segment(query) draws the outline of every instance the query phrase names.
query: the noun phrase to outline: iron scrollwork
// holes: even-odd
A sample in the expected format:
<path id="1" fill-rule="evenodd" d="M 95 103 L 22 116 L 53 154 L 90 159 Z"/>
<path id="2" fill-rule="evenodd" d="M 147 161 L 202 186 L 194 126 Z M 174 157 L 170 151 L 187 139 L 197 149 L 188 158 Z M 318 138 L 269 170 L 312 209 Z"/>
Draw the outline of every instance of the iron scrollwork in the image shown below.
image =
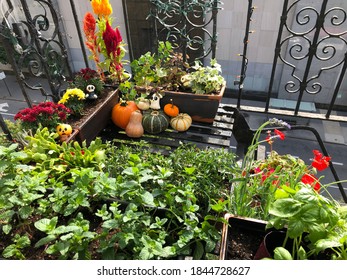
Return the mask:
<path id="1" fill-rule="evenodd" d="M 4 29 L 12 36 L 7 36 L 9 39 L 16 40 L 15 44 L 12 43 L 13 47 L 11 55 L 15 56 L 16 70 L 21 81 L 28 88 L 41 91 L 44 96 L 51 97 L 55 101 L 59 100 L 60 96 L 60 89 L 66 79 L 65 76 L 71 76 L 71 70 L 68 63 L 67 56 L 67 50 L 63 43 L 62 36 L 59 26 L 59 19 L 51 0 L 46 1 L 42 0 L 25 1 L 21 0 L 16 7 L 9 0 L 1 1 L 1 6 L 6 2 L 10 9 L 4 15 L 3 23 L 6 23 Z M 43 78 L 47 79 L 51 94 L 47 92 L 46 88 L 40 84 L 31 85 L 26 77 L 26 72 L 30 76 Z M 25 20 L 15 20 L 14 12 L 17 8 L 22 14 L 21 18 L 25 18 Z M 26 96 L 26 91 L 22 93 Z"/>
<path id="2" fill-rule="evenodd" d="M 216 23 L 218 10 L 221 8 L 221 0 L 150 0 L 152 6 L 149 17 L 155 18 L 155 25 L 156 39 L 171 41 L 177 50 L 180 50 L 183 54 L 186 61 L 189 57 L 193 59 L 201 59 L 211 54 L 214 58 L 217 40 Z"/>
<path id="3" fill-rule="evenodd" d="M 343 36 L 347 34 L 347 30 L 337 32 L 334 30 L 340 30 L 347 18 L 346 12 L 341 7 L 336 7 L 326 10 L 327 0 L 323 1 L 320 11 L 313 7 L 304 7 L 295 13 L 293 26 L 291 28 L 286 21 L 284 25 L 289 35 L 280 41 L 280 49 L 285 50 L 284 46 L 288 45 L 287 52 L 280 52 L 279 57 L 283 63 L 292 68 L 291 75 L 294 80 L 288 81 L 285 86 L 285 90 L 289 93 L 299 93 L 299 102 L 304 92 L 314 95 L 322 91 L 322 84 L 318 81 L 323 71 L 330 70 L 339 66 L 345 62 L 345 58 L 344 53 L 346 52 L 347 42 Z M 285 19 L 290 12 L 295 9 L 300 0 L 296 1 L 287 9 Z M 297 66 L 299 61 L 305 61 L 305 68 L 300 75 L 299 70 Z M 313 70 L 311 65 L 323 65 L 317 70 Z"/>

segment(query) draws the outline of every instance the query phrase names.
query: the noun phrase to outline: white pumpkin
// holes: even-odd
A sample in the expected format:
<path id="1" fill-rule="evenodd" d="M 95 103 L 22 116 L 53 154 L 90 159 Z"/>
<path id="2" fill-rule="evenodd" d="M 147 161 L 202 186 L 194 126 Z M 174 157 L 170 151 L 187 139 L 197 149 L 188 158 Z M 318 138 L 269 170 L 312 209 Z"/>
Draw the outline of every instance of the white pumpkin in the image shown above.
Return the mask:
<path id="1" fill-rule="evenodd" d="M 138 99 L 137 106 L 140 110 L 144 111 L 149 109 L 150 107 L 150 100 L 141 97 L 141 98 Z"/>
<path id="2" fill-rule="evenodd" d="M 192 118 L 186 113 L 180 113 L 179 115 L 171 119 L 170 124 L 172 128 L 178 131 L 184 131 L 188 130 L 192 123 Z"/>

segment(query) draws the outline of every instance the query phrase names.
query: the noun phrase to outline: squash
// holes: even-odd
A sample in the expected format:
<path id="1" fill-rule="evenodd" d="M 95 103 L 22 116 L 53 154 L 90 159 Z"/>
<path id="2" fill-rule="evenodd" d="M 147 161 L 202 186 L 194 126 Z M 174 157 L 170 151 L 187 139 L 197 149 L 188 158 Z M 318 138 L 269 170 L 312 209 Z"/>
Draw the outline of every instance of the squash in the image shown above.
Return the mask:
<path id="1" fill-rule="evenodd" d="M 137 138 L 141 137 L 144 133 L 144 130 L 142 124 L 142 114 L 140 110 L 137 110 L 131 113 L 129 122 L 125 130 L 127 136 L 133 138 Z"/>
<path id="2" fill-rule="evenodd" d="M 144 111 L 149 109 L 150 107 L 150 100 L 142 97 L 141 97 L 136 101 L 138 101 L 137 103 L 137 107 L 141 110 Z"/>
<path id="3" fill-rule="evenodd" d="M 184 131 L 188 130 L 192 123 L 192 119 L 188 114 L 184 113 L 181 113 L 177 116 L 171 119 L 170 124 L 173 129 L 179 131 Z"/>
<path id="4" fill-rule="evenodd" d="M 129 122 L 131 113 L 139 109 L 134 101 L 124 101 L 122 100 L 114 106 L 112 110 L 112 113 L 111 118 L 114 124 L 119 127 L 123 129 L 125 129 Z"/>
<path id="5" fill-rule="evenodd" d="M 166 115 L 162 110 L 153 110 L 149 113 L 145 112 L 143 116 L 142 123 L 143 127 L 146 132 L 154 134 L 159 133 L 166 130 L 168 128 L 169 124 L 169 119 Z"/>
<path id="6" fill-rule="evenodd" d="M 174 106 L 173 101 L 171 98 L 170 101 L 171 103 L 166 104 L 163 109 L 166 114 L 171 117 L 176 117 L 179 113 L 179 109 L 175 104 Z"/>

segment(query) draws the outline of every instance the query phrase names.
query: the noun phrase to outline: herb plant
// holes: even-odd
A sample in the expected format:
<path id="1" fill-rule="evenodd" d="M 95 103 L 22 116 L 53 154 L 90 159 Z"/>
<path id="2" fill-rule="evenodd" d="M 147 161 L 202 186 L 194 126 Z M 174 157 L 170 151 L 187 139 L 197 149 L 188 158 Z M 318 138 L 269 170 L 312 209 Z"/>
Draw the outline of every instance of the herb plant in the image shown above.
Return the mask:
<path id="1" fill-rule="evenodd" d="M 0 216 L 0 234 L 1 238 L 0 251 L 3 257 L 13 259 L 159 259 L 172 259 L 189 256 L 199 259 L 212 255 L 220 238 L 220 233 L 217 225 L 222 222 L 221 214 L 226 210 L 228 180 L 233 177 L 234 155 L 223 150 L 199 150 L 194 147 L 181 147 L 168 156 L 151 152 L 142 145 L 133 147 L 124 146 L 116 147 L 97 139 L 88 146 L 80 145 L 76 142 L 57 144 L 56 139 L 57 135 L 46 128 L 37 130 L 36 134 L 27 138 L 28 145 L 20 151 L 17 144 L 2 148 L 0 157 L 7 164 L 1 165 Z M 24 236 L 29 236 L 29 244 Z"/>

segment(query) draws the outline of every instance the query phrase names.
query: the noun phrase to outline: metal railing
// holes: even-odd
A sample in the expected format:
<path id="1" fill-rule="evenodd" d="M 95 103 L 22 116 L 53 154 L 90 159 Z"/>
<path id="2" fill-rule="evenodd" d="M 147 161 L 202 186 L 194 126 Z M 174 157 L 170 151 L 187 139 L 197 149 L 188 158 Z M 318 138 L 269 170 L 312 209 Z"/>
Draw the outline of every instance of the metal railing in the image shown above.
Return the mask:
<path id="1" fill-rule="evenodd" d="M 0 40 L 6 52 L 8 60 L 12 66 L 13 71 L 20 86 L 25 99 L 29 106 L 33 105 L 27 89 L 36 90 L 40 91 L 42 95 L 49 97 L 58 102 L 61 86 L 64 84 L 66 76 L 71 76 L 71 70 L 68 59 L 67 51 L 61 29 L 61 23 L 57 11 L 56 3 L 51 0 L 21 0 L 15 3 L 9 0 L 0 0 L 1 17 L 0 34 Z M 45 78 L 48 83 L 48 88 L 40 84 L 30 84 L 27 76 Z"/>
<path id="2" fill-rule="evenodd" d="M 215 58 L 217 41 L 217 14 L 219 9 L 221 9 L 221 1 L 219 0 L 196 1 L 186 0 L 150 0 L 152 7 L 150 13 L 149 18 L 154 18 L 154 26 L 156 37 L 157 39 L 161 38 L 169 41 L 176 45 L 176 48 L 182 52 L 185 60 L 189 61 L 190 54 L 194 53 L 194 59 L 201 59 L 211 54 L 213 58 Z M 207 28 L 211 26 L 210 30 Z"/>
<path id="3" fill-rule="evenodd" d="M 280 24 L 274 54 L 270 79 L 266 96 L 266 103 L 265 108 L 255 108 L 241 105 L 245 79 L 247 74 L 247 66 L 249 62 L 247 55 L 251 22 L 254 8 L 254 0 L 248 0 L 248 8 L 244 44 L 244 49 L 242 55 L 242 64 L 239 79 L 234 82 L 238 87 L 238 93 L 237 108 L 242 108 L 246 110 L 270 113 L 281 115 L 299 116 L 299 117 L 323 119 L 337 121 L 347 121 L 347 117 L 334 115 L 331 114 L 337 104 L 336 99 L 339 93 L 346 72 L 347 64 L 347 53 L 346 49 L 347 43 L 347 30 L 342 30 L 347 20 L 347 11 L 342 7 L 327 7 L 329 0 L 321 0 L 321 7 L 314 7 L 304 1 L 298 0 L 293 1 L 287 0 L 283 0 L 283 7 L 280 19 Z M 323 74 L 331 70 L 337 70 L 336 84 L 325 114 L 306 112 L 300 109 L 305 95 L 316 95 L 322 92 L 323 86 L 319 80 Z M 279 60 L 286 67 L 290 69 L 290 79 L 286 81 L 283 89 L 287 94 L 296 95 L 295 101 L 296 103 L 294 110 L 288 110 L 284 108 L 278 109 L 271 108 L 270 103 L 270 99 L 275 98 L 274 83 Z M 299 64 L 303 67 L 301 76 L 299 73 Z M 324 64 L 319 69 L 315 69 L 320 62 Z M 296 30 L 294 26 L 300 26 Z"/>

